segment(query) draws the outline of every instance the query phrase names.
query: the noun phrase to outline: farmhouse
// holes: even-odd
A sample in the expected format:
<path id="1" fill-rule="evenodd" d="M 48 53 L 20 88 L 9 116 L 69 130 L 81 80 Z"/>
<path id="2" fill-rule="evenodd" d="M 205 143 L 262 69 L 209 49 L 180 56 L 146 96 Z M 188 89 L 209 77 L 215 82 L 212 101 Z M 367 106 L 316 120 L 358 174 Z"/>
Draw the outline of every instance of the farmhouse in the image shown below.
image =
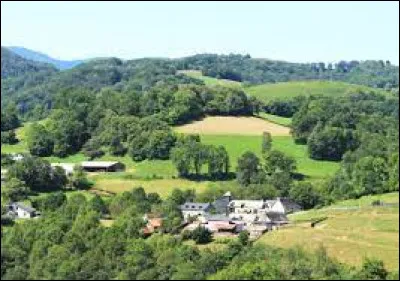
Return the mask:
<path id="1" fill-rule="evenodd" d="M 252 223 L 265 222 L 267 213 L 270 209 L 268 203 L 262 200 L 233 200 L 228 204 L 229 210 L 229 216 L 233 219 L 244 221 L 248 223 Z"/>
<path id="2" fill-rule="evenodd" d="M 18 202 L 14 203 L 11 203 L 11 204 L 7 206 L 8 212 L 7 214 L 11 216 L 11 217 L 26 218 L 31 218 L 36 217 L 39 215 L 38 212 L 34 208 L 27 206 L 22 203 Z"/>
<path id="3" fill-rule="evenodd" d="M 189 220 L 189 218 L 203 218 L 207 215 L 208 215 L 211 208 L 211 204 L 207 203 L 199 203 L 187 202 L 180 206 L 180 207 L 182 214 L 183 217 L 185 221 Z"/>
<path id="4" fill-rule="evenodd" d="M 72 175 L 74 170 L 75 164 L 65 163 L 51 163 L 51 165 L 54 169 L 54 167 L 59 167 L 63 168 L 67 176 L 68 176 Z"/>
<path id="5" fill-rule="evenodd" d="M 85 171 L 90 172 L 114 172 L 122 170 L 124 168 L 122 163 L 114 161 L 86 161 L 88 162 L 83 162 L 82 161 L 81 166 Z"/>
<path id="6" fill-rule="evenodd" d="M 146 235 L 150 235 L 155 232 L 159 231 L 162 226 L 163 220 L 162 218 L 149 218 L 151 219 L 146 219 L 147 223 L 145 227 L 143 229 L 143 234 Z"/>

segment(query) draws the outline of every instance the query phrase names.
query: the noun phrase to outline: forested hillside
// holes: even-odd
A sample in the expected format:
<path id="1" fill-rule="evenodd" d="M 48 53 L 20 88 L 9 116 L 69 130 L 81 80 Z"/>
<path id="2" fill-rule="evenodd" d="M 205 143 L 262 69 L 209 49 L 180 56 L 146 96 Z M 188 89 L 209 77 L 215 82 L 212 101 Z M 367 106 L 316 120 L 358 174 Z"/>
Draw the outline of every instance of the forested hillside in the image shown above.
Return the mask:
<path id="1" fill-rule="evenodd" d="M 28 119 L 37 114 L 32 110 L 41 111 L 51 109 L 54 95 L 62 89 L 69 88 L 83 88 L 97 92 L 102 89 L 108 87 L 120 92 L 129 90 L 140 92 L 146 91 L 157 84 L 195 84 L 200 85 L 205 83 L 201 80 L 182 74 L 177 70 L 197 69 L 207 76 L 244 82 L 244 85 L 299 80 L 337 80 L 374 87 L 390 89 L 398 87 L 398 67 L 392 65 L 388 62 L 375 61 L 357 62 L 341 62 L 334 66 L 321 64 L 303 64 L 261 59 L 254 59 L 249 56 L 233 55 L 199 55 L 178 59 L 140 59 L 124 61 L 117 58 L 99 59 L 80 64 L 72 69 L 58 72 L 50 66 L 25 60 L 2 47 L 2 107 L 11 102 L 18 104 L 19 113 L 23 115 L 28 114 Z"/>
<path id="2" fill-rule="evenodd" d="M 252 84 L 272 83 L 299 80 L 331 80 L 340 81 L 380 88 L 387 88 L 398 87 L 399 74 L 399 70 L 398 66 L 391 65 L 390 61 L 365 61 L 361 62 L 357 61 L 341 61 L 335 64 L 313 63 L 290 63 L 290 62 L 251 58 L 249 54 L 245 56 L 232 54 L 228 55 L 202 54 L 178 60 L 178 69 L 194 69 L 201 70 L 203 75 L 218 78 L 244 82 Z"/>

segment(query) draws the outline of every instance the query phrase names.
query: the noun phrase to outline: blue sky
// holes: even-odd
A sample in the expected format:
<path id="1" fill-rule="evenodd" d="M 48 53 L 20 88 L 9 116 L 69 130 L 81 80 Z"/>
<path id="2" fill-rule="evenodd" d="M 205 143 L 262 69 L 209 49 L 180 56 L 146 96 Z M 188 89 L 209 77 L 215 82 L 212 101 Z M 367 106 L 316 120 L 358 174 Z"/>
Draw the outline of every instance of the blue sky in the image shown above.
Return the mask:
<path id="1" fill-rule="evenodd" d="M 399 57 L 399 2 L 391 2 L 80 2 L 1 2 L 1 45 L 6 46 L 22 46 L 46 53 L 56 58 L 71 59 L 105 56 L 114 56 L 123 58 L 154 57 L 180 57 L 200 53 L 248 53 L 253 57 L 260 57 L 298 62 L 350 60 L 387 59 L 398 65 Z"/>

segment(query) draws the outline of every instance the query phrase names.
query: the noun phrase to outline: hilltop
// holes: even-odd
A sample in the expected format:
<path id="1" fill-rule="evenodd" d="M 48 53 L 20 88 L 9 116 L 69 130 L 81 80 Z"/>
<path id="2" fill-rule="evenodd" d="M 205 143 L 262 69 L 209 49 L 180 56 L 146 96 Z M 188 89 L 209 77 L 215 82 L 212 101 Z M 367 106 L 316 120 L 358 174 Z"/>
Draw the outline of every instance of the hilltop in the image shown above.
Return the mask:
<path id="1" fill-rule="evenodd" d="M 57 69 L 62 70 L 69 69 L 74 67 L 82 63 L 83 63 L 84 60 L 63 60 L 55 59 L 43 53 L 31 50 L 23 47 L 11 46 L 6 48 L 8 49 L 14 53 L 26 59 L 38 62 L 41 62 L 50 64 L 56 67 Z"/>
<path id="2" fill-rule="evenodd" d="M 1 47 L 1 79 L 17 77 L 20 77 L 26 74 L 32 74 L 46 72 L 51 73 L 55 73 L 56 69 L 52 66 L 48 64 L 37 62 L 30 60 L 24 58 L 18 55 L 3 47 Z"/>

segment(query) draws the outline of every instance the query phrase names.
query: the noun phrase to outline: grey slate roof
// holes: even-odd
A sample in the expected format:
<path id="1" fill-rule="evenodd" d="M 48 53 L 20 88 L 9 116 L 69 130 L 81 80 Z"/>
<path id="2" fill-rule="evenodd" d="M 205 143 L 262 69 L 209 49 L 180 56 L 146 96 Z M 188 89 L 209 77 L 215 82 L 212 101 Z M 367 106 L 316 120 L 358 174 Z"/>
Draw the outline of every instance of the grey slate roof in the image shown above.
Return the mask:
<path id="1" fill-rule="evenodd" d="M 36 212 L 36 209 L 35 209 L 31 207 L 27 206 L 20 202 L 17 202 L 12 204 L 17 208 L 21 209 L 29 213 L 33 213 Z"/>
<path id="2" fill-rule="evenodd" d="M 213 205 L 217 213 L 226 213 L 228 209 L 228 206 L 230 201 L 230 197 L 225 195 L 217 199 L 213 202 Z"/>
<path id="3" fill-rule="evenodd" d="M 183 211 L 200 211 L 207 210 L 210 208 L 210 204 L 208 203 L 201 203 L 187 202 L 180 206 L 180 209 Z"/>
<path id="4" fill-rule="evenodd" d="M 286 215 L 281 213 L 274 212 L 270 212 L 266 214 L 271 221 L 274 222 L 287 222 L 289 221 Z"/>
<path id="5" fill-rule="evenodd" d="M 279 198 L 280 202 L 281 202 L 285 209 L 302 209 L 302 207 L 298 204 L 292 200 L 288 198 Z"/>

